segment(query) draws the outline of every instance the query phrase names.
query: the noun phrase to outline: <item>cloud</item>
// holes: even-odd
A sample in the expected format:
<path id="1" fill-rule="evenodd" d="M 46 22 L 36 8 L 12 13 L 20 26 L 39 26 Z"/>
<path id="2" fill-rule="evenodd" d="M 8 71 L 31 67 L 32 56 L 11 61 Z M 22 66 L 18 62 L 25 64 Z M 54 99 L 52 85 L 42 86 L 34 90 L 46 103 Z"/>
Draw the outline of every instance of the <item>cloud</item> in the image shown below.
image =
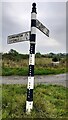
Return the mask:
<path id="1" fill-rule="evenodd" d="M 33 3 L 34 2 L 42 2 L 40 3 L 45 2 L 68 2 L 65 0 L 56 0 L 58 1 L 54 0 L 41 0 L 43 1 L 39 0 L 35 0 L 31 1 L 33 0 L 28 0 L 28 1 L 29 2 Z M 2 0 L 2 2 L 27 2 L 27 1 L 27 0 L 23 1 L 25 0 Z"/>
<path id="2" fill-rule="evenodd" d="M 45 44 L 49 47 L 52 46 L 50 47 L 55 47 L 60 46 L 59 42 L 57 40 L 50 38 L 47 40 L 47 44 Z"/>
<path id="3" fill-rule="evenodd" d="M 59 47 L 60 46 L 60 42 L 57 40 L 51 37 L 47 37 L 46 35 L 42 33 L 38 30 L 35 31 L 37 31 L 37 35 L 36 36 L 37 40 L 36 40 L 38 45 L 42 47 L 42 46 L 45 47 L 47 46 L 48 48 L 51 47 Z M 41 34 L 41 35 L 40 36 L 40 34 Z"/>
<path id="4" fill-rule="evenodd" d="M 66 8 L 65 7 L 65 3 L 61 3 L 57 2 L 56 3 L 52 2 L 54 3 L 49 2 L 45 3 L 47 2 L 41 2 L 41 3 L 37 1 L 37 17 L 39 20 L 40 21 L 50 30 L 50 37 L 49 39 L 42 33 L 38 31 L 37 32 L 37 50 L 42 51 L 40 52 L 45 53 L 45 46 L 47 50 L 47 51 L 51 51 L 50 50 L 63 52 L 63 51 L 65 52 L 66 48 L 65 50 L 66 41 L 65 37 L 66 33 L 66 28 L 65 23 L 66 21 L 65 16 L 65 12 Z M 12 48 L 15 49 L 16 49 L 20 52 L 27 53 L 27 46 L 29 45 L 25 45 L 28 43 L 20 43 L 11 45 L 7 45 L 7 36 L 11 34 L 19 33 L 30 30 L 31 20 L 31 12 L 32 6 L 30 2 L 17 2 L 19 3 L 15 2 L 4 2 L 2 5 L 2 19 L 3 23 L 2 25 L 3 41 L 2 39 L 3 43 L 3 51 L 5 52 Z M 23 48 L 22 46 L 23 44 Z"/>

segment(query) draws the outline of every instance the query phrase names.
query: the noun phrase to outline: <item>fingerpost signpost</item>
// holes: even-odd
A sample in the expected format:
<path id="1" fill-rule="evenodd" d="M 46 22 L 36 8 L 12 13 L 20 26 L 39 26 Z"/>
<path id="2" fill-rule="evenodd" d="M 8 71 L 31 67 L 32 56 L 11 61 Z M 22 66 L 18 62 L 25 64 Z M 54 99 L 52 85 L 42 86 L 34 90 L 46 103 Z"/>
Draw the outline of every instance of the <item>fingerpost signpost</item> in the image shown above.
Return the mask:
<path id="1" fill-rule="evenodd" d="M 33 3 L 32 5 L 31 20 L 31 30 L 26 32 L 21 33 L 8 36 L 8 41 L 7 39 L 8 44 L 16 43 L 17 42 L 29 41 L 30 43 L 29 58 L 29 66 L 28 77 L 27 92 L 26 108 L 26 112 L 29 113 L 30 113 L 33 107 L 33 96 L 34 82 L 34 71 L 35 57 L 35 51 L 36 37 L 36 28 L 37 28 L 47 36 L 49 37 L 49 31 L 40 21 L 36 19 L 36 13 L 37 15 L 36 8 L 36 3 Z"/>

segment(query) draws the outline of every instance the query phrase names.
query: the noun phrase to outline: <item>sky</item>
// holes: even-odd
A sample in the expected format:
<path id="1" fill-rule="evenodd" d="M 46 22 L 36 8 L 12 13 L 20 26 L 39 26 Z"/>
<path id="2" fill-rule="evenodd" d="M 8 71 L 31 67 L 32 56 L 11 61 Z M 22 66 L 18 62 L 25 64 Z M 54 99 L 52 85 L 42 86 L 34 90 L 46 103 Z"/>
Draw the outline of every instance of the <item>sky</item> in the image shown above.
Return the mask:
<path id="1" fill-rule="evenodd" d="M 50 33 L 50 37 L 48 37 L 37 29 L 36 30 L 36 52 L 39 52 L 43 54 L 50 53 L 50 52 L 57 53 L 65 53 L 66 51 L 66 2 L 61 2 L 56 1 L 50 2 L 43 1 L 41 2 L 37 0 L 33 1 L 31 1 L 25 2 L 21 1 L 11 2 L 3 1 L 2 4 L 2 52 L 7 52 L 11 49 L 14 49 L 20 53 L 24 53 L 25 54 L 29 53 L 29 49 L 30 45 L 28 40 L 28 42 L 20 42 L 12 44 L 7 44 L 7 36 L 13 34 L 18 34 L 18 33 L 30 31 L 31 27 L 31 17 L 32 3 L 35 2 L 36 2 L 37 14 L 37 19 L 41 22 L 49 29 Z"/>

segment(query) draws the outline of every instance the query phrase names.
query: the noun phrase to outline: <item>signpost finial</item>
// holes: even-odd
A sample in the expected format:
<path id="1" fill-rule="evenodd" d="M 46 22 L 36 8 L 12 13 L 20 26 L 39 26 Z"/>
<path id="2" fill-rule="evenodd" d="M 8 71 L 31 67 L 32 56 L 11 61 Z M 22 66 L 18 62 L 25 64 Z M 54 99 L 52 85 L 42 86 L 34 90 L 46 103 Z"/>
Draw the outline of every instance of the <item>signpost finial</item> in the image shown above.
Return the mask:
<path id="1" fill-rule="evenodd" d="M 36 14 L 36 3 L 34 3 L 32 4 L 33 8 L 32 6 L 32 12 L 35 12 Z"/>
<path id="2" fill-rule="evenodd" d="M 32 6 L 35 7 L 36 7 L 36 3 L 33 3 Z"/>

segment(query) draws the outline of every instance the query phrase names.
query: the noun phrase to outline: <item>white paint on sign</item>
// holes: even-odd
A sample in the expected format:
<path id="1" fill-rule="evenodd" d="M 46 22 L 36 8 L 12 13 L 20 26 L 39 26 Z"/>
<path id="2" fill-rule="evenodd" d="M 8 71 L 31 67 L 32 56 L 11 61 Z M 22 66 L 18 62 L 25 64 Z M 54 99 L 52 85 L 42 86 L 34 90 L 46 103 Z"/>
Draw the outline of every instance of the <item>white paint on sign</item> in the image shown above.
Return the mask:
<path id="1" fill-rule="evenodd" d="M 36 27 L 31 27 L 31 34 L 36 34 Z"/>
<path id="2" fill-rule="evenodd" d="M 34 65 L 35 63 L 35 59 L 34 61 L 35 55 L 36 54 L 30 54 L 29 57 L 29 65 Z"/>
<path id="3" fill-rule="evenodd" d="M 36 19 L 36 13 L 33 12 L 31 15 L 31 19 Z"/>
<path id="4" fill-rule="evenodd" d="M 16 42 L 29 41 L 30 39 L 30 31 L 26 31 L 28 32 L 25 32 L 18 34 L 8 36 L 8 41 L 7 39 L 8 44 L 16 43 Z"/>
<path id="5" fill-rule="evenodd" d="M 49 31 L 40 21 L 36 19 L 36 27 L 42 32 L 49 37 Z"/>
<path id="6" fill-rule="evenodd" d="M 26 101 L 26 111 L 30 112 L 33 107 L 33 101 Z"/>
<path id="7" fill-rule="evenodd" d="M 30 76 L 28 78 L 28 84 L 27 89 L 33 89 L 34 87 L 34 77 Z"/>

